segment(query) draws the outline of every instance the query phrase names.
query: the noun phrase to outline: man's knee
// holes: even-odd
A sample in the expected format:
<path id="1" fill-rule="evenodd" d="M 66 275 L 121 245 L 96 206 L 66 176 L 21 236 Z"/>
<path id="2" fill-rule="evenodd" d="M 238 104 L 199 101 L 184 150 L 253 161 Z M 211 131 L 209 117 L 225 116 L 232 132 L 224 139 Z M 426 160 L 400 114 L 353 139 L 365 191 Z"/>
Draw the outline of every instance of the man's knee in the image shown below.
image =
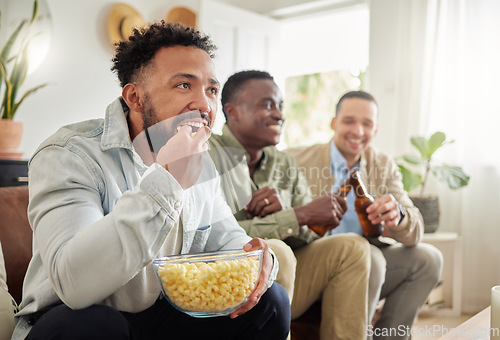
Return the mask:
<path id="1" fill-rule="evenodd" d="M 267 241 L 269 246 L 275 254 L 279 263 L 279 273 L 278 271 L 276 282 L 283 286 L 288 293 L 290 301 L 293 295 L 296 267 L 297 261 L 293 251 L 287 244 L 280 240 L 276 239 L 272 239 Z"/>
<path id="2" fill-rule="evenodd" d="M 345 233 L 334 237 L 338 238 L 338 239 L 344 246 L 348 251 L 350 257 L 356 258 L 369 264 L 370 262 L 371 255 L 370 243 L 363 237 L 357 234 L 351 233 Z"/>
<path id="3" fill-rule="evenodd" d="M 371 245 L 371 258 L 370 281 L 370 287 L 376 287 L 380 288 L 383 284 L 385 280 L 386 271 L 387 267 L 387 262 L 384 255 L 378 247 Z"/>
<path id="4" fill-rule="evenodd" d="M 280 270 L 283 268 L 289 272 L 294 274 L 297 262 L 296 258 L 292 249 L 285 243 L 281 240 L 275 239 L 271 239 L 266 241 L 269 246 L 273 251 L 277 257 L 280 265 Z"/>
<path id="5" fill-rule="evenodd" d="M 443 264 L 443 255 L 438 249 L 433 246 L 429 244 L 421 243 L 415 247 L 414 252 L 415 252 L 414 256 L 415 260 L 419 262 L 421 268 L 426 271 L 426 276 L 431 280 L 436 283 L 440 280 Z"/>

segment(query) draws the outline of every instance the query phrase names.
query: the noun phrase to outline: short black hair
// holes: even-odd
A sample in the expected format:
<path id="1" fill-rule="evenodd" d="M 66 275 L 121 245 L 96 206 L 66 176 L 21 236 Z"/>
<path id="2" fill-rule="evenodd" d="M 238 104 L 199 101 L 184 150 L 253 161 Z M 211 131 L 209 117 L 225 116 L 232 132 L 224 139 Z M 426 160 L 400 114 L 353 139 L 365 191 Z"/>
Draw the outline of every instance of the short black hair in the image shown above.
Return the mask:
<path id="1" fill-rule="evenodd" d="M 225 104 L 233 101 L 236 95 L 241 89 L 244 84 L 248 81 L 254 79 L 268 79 L 274 81 L 274 79 L 269 73 L 265 71 L 253 70 L 247 70 L 238 72 L 229 77 L 223 87 L 221 95 L 221 100 L 222 110 L 227 122 L 227 115 L 225 109 Z"/>
<path id="2" fill-rule="evenodd" d="M 338 115 L 342 103 L 344 99 L 353 98 L 358 98 L 363 99 L 374 102 L 378 107 L 378 105 L 374 97 L 370 94 L 364 91 L 359 90 L 357 91 L 350 91 L 342 95 L 337 104 L 335 114 Z"/>
<path id="3" fill-rule="evenodd" d="M 183 46 L 190 46 L 201 49 L 207 53 L 212 58 L 214 59 L 216 47 L 211 41 L 209 37 L 190 27 L 187 27 L 177 23 L 165 23 L 163 20 L 146 28 L 139 29 L 134 29 L 132 34 L 129 38 L 116 44 L 116 52 L 112 60 L 113 64 L 111 70 L 116 73 L 122 87 L 129 83 L 133 82 L 141 69 L 146 66 L 154 57 L 158 50 L 164 47 Z"/>

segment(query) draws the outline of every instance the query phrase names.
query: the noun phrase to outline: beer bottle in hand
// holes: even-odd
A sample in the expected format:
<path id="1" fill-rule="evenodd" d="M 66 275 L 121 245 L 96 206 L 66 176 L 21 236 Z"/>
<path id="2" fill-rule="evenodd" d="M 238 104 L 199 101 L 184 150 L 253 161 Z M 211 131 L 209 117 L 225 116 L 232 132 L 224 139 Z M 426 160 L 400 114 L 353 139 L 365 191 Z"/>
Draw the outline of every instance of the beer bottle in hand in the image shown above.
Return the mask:
<path id="1" fill-rule="evenodd" d="M 352 187 L 350 178 L 349 175 L 339 188 L 335 194 L 340 196 L 346 199 L 346 198 Z M 324 236 L 328 230 L 326 226 L 322 225 L 317 225 L 313 226 L 309 226 L 309 229 L 320 236 Z"/>
<path id="2" fill-rule="evenodd" d="M 366 209 L 369 205 L 373 203 L 374 199 L 367 191 L 363 182 L 362 183 L 361 174 L 359 170 L 352 172 L 350 177 L 351 181 L 351 184 L 354 189 L 356 197 L 355 204 L 355 209 L 356 211 L 365 236 L 370 238 L 377 237 L 381 235 L 383 231 L 383 227 L 380 223 L 375 225 L 368 219 L 368 215 Z"/>

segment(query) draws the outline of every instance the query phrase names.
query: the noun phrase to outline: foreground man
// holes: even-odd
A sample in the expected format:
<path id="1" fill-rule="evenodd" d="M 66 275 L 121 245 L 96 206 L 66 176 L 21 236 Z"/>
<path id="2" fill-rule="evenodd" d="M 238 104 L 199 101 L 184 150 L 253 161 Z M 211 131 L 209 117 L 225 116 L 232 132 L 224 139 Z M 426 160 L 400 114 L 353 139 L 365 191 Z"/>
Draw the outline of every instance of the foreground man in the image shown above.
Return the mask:
<path id="1" fill-rule="evenodd" d="M 132 37 L 118 46 L 113 65 L 122 86 L 122 95 L 107 108 L 105 118 L 75 124 L 62 128 L 40 146 L 30 161 L 30 192 L 29 219 L 34 231 L 34 254 L 27 273 L 14 339 L 139 339 L 286 339 L 290 320 L 289 302 L 284 289 L 278 284 L 271 285 L 277 263 L 272 257 L 265 241 L 256 238 L 251 240 L 237 223 L 221 195 L 214 167 L 206 153 L 210 129 L 215 117 L 219 87 L 211 58 L 214 48 L 209 39 L 193 29 L 161 23 L 139 32 L 135 31 Z M 158 257 L 175 254 L 242 248 L 247 251 L 260 248 L 264 250 L 264 259 L 257 286 L 247 303 L 229 316 L 210 318 L 193 318 L 176 310 L 164 299 L 151 262 Z"/>
<path id="2" fill-rule="evenodd" d="M 345 209 L 345 200 L 334 195 L 327 194 L 312 200 L 307 183 L 291 157 L 277 150 L 275 146 L 279 141 L 283 122 L 282 107 L 282 96 L 272 77 L 267 72 L 255 71 L 244 71 L 232 75 L 224 85 L 221 98 L 226 120 L 222 136 L 214 135 L 210 138 L 211 153 L 222 178 L 223 193 L 230 206 L 236 210 L 235 217 L 251 237 L 284 240 L 294 252 L 276 252 L 282 268 L 296 264 L 296 278 L 278 276 L 278 280 L 286 280 L 285 287 L 294 286 L 292 304 L 292 319 L 298 318 L 318 300 L 322 302 L 320 336 L 322 340 L 343 339 L 364 339 L 366 329 L 366 301 L 369 267 L 369 245 L 360 235 L 348 234 L 321 238 L 306 226 L 325 225 L 331 230 L 339 224 Z M 252 197 L 248 204 L 241 203 L 246 196 Z"/>
<path id="3" fill-rule="evenodd" d="M 287 150 L 295 159 L 308 180 L 313 195 L 320 195 L 324 192 L 335 191 L 352 170 L 359 169 L 368 191 L 375 198 L 375 202 L 366 209 L 373 224 L 384 223 L 385 235 L 399 242 L 393 245 L 381 244 L 371 245 L 371 266 L 369 296 L 369 320 L 372 320 L 379 299 L 386 298 L 380 319 L 368 333 L 376 339 L 408 339 L 410 334 L 409 330 L 418 312 L 439 280 L 442 266 L 442 254 L 431 245 L 420 243 L 424 229 L 422 217 L 419 211 L 413 204 L 404 190 L 398 167 L 392 159 L 369 145 L 377 130 L 377 104 L 371 95 L 362 91 L 353 91 L 342 96 L 337 105 L 336 116 L 332 119 L 331 126 L 336 133 L 330 143 L 303 148 Z M 362 234 L 362 230 L 354 207 L 355 195 L 353 189 L 347 197 L 347 210 L 340 224 L 332 233 L 337 235 L 348 232 Z"/>

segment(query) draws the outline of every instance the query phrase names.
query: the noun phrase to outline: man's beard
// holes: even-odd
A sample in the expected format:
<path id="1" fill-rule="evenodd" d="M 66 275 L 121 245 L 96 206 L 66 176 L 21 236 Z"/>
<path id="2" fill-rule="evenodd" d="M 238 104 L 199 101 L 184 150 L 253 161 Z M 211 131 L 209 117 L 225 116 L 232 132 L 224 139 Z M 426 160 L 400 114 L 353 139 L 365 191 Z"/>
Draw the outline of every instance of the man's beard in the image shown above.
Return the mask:
<path id="1" fill-rule="evenodd" d="M 168 129 L 165 122 L 162 122 L 159 120 L 155 110 L 152 105 L 149 97 L 146 97 L 144 103 L 144 110 L 142 113 L 143 129 L 147 138 L 150 149 L 156 156 L 159 151 L 168 141 L 175 133 L 172 129 Z"/>
<path id="2" fill-rule="evenodd" d="M 142 113 L 143 129 L 145 133 L 151 152 L 157 155 L 159 151 L 177 132 L 177 128 L 182 121 L 195 118 L 204 118 L 207 122 L 208 126 L 210 126 L 210 117 L 205 113 L 201 113 L 198 109 L 173 116 L 162 121 L 160 121 L 156 112 L 151 102 L 150 98 L 146 96 L 144 102 L 144 110 Z"/>

